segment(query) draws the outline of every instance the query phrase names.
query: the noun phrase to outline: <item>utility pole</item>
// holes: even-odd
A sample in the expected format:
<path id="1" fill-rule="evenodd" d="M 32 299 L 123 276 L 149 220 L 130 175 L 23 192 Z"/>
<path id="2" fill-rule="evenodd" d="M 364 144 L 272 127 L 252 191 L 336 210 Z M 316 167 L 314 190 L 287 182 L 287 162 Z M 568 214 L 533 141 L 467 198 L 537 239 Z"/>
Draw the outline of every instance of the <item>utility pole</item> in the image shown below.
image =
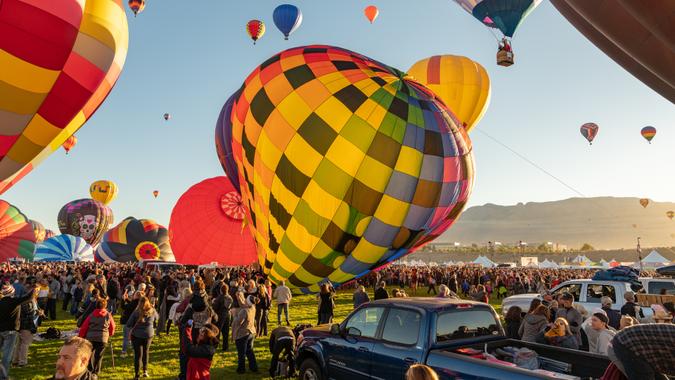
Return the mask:
<path id="1" fill-rule="evenodd" d="M 642 273 L 643 267 L 641 253 L 642 253 L 641 249 L 640 240 L 642 238 L 638 237 L 637 238 L 637 252 L 639 260 L 640 270 Z"/>

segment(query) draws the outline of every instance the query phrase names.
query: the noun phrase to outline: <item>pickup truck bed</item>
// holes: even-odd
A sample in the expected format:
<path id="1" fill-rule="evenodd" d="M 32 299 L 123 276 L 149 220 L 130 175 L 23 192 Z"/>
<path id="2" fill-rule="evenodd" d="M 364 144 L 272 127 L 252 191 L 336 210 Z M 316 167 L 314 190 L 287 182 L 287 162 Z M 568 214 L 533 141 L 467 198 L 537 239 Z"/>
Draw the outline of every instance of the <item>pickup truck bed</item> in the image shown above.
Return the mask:
<path id="1" fill-rule="evenodd" d="M 518 348 L 525 347 L 534 351 L 541 357 L 548 358 L 567 363 L 571 365 L 571 372 L 567 374 L 583 378 L 600 378 L 610 362 L 607 357 L 586 352 L 510 339 L 502 339 L 482 344 L 472 344 L 441 349 L 431 350 L 427 359 L 427 364 L 434 368 L 442 379 L 454 379 L 460 373 L 463 380 L 473 377 L 477 379 L 505 379 L 505 371 L 509 372 L 508 379 L 550 379 L 550 376 L 525 369 L 506 366 L 471 357 L 463 354 L 457 353 L 457 349 L 468 347 L 482 351 L 486 350 L 490 353 L 494 353 L 496 349 L 509 346 Z"/>

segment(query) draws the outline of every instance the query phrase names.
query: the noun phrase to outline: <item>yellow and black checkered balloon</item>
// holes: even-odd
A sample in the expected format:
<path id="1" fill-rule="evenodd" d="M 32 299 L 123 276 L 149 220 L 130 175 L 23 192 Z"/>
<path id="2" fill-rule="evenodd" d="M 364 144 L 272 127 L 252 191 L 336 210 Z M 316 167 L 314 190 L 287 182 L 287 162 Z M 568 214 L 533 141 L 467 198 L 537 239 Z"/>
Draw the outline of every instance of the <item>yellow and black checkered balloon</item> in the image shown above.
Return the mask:
<path id="1" fill-rule="evenodd" d="M 473 160 L 470 139 L 453 114 L 429 89 L 405 77 L 404 73 L 369 58 L 344 49 L 328 46 L 307 46 L 286 50 L 270 58 L 252 72 L 239 92 L 231 113 L 233 154 L 237 165 L 242 198 L 248 209 L 247 223 L 256 240 L 260 264 L 273 281 L 287 280 L 289 284 L 307 291 L 316 291 L 318 284 L 328 279 L 334 284 L 343 283 L 408 254 L 438 236 L 451 225 L 461 212 L 471 191 L 473 180 Z"/>

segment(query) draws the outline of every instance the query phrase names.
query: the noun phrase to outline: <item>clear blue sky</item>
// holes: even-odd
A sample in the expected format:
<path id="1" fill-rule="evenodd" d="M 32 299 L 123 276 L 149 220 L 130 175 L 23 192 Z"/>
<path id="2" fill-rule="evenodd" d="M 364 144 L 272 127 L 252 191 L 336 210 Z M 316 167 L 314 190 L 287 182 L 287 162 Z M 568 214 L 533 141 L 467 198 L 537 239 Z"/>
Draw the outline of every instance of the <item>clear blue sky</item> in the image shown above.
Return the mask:
<path id="1" fill-rule="evenodd" d="M 117 222 L 128 216 L 151 218 L 166 225 L 177 198 L 192 185 L 208 177 L 223 175 L 214 147 L 214 125 L 223 103 L 259 63 L 285 48 L 316 43 L 342 46 L 404 70 L 418 60 L 436 54 L 466 55 L 486 66 L 492 81 L 492 102 L 479 127 L 588 196 L 640 196 L 662 201 L 675 201 L 675 148 L 675 107 L 601 53 L 562 17 L 547 0 L 543 2 L 520 27 L 513 40 L 517 64 L 507 69 L 495 64 L 496 41 L 486 28 L 450 0 L 389 0 L 371 1 L 349 0 L 306 0 L 293 2 L 304 12 L 303 26 L 286 42 L 272 23 L 272 11 L 282 1 L 260 0 L 256 1 L 208 0 L 189 3 L 176 0 L 148 0 L 146 10 L 136 18 L 129 17 L 130 35 L 129 51 L 122 75 L 106 102 L 77 134 L 79 142 L 67 157 L 60 149 L 2 197 L 55 231 L 58 210 L 69 200 L 87 197 L 89 184 L 96 179 L 111 179 L 119 184 L 119 196 L 111 205 Z M 477 179 L 469 205 L 488 203 L 507 204 L 568 198 L 576 194 L 478 132 L 471 133 L 476 161 Z M 267 25 L 266 35 L 253 47 L 243 27 L 251 18 L 261 18 Z M 579 134 L 579 126 L 588 120 L 600 124 L 600 132 L 591 148 Z M 372 3 L 380 7 L 380 16 L 372 26 L 363 15 L 363 7 Z M 651 146 L 640 137 L 639 130 L 647 124 L 659 129 Z M 167 124 L 161 116 L 168 111 L 173 117 Z M 162 192 L 157 200 L 151 196 L 154 189 Z"/>

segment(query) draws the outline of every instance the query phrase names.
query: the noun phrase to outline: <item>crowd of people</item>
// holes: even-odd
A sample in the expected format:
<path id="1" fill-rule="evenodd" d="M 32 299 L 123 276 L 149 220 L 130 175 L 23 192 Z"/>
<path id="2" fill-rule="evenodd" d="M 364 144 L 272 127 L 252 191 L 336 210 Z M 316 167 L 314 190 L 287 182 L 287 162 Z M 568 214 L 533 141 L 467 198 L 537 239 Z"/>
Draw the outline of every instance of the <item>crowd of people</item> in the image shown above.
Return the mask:
<path id="1" fill-rule="evenodd" d="M 292 292 L 283 282 L 276 286 L 252 266 L 201 270 L 183 268 L 162 273 L 158 270 L 142 270 L 137 264 L 51 263 L 1 264 L 0 315 L 10 315 L 0 319 L 1 380 L 8 378 L 11 366 L 26 366 L 32 338 L 44 320 L 56 320 L 58 303 L 77 323 L 79 340 L 74 338 L 66 342 L 59 355 L 56 374 L 82 370 L 82 364 L 72 363 L 73 351 L 88 355 L 86 374 L 98 375 L 102 369 L 103 353 L 114 335 L 122 333 L 121 355 L 125 356 L 133 350 L 134 378 L 149 377 L 148 366 L 153 338 L 157 335 L 169 335 L 173 326 L 178 329 L 179 342 L 176 357 L 180 364 L 179 379 L 208 379 L 212 361 L 218 348 L 226 352 L 233 344 L 237 352 L 237 373 L 258 372 L 259 368 L 253 347 L 256 339 L 270 334 L 269 349 L 273 356 L 269 374 L 274 375 L 280 360 L 292 351 L 298 331 L 290 327 L 289 305 L 293 298 Z M 611 350 L 612 342 L 622 342 L 619 332 L 639 323 L 639 309 L 631 298 L 620 312 L 612 309 L 611 299 L 602 299 L 602 308 L 594 309 L 585 320 L 570 293 L 559 294 L 555 299 L 548 290 L 565 280 L 592 277 L 594 270 L 457 267 L 412 267 L 393 265 L 342 286 L 356 289 L 353 294 L 354 309 L 364 303 L 382 298 L 415 296 L 462 297 L 484 302 L 514 294 L 533 292 L 543 294 L 543 300 L 534 300 L 527 311 L 513 306 L 505 318 L 505 331 L 510 338 L 576 349 L 583 349 L 603 355 L 627 355 L 625 349 Z M 317 324 L 333 323 L 336 289 L 326 281 L 317 295 Z M 276 324 L 274 329 L 269 328 L 270 311 L 276 303 Z M 119 314 L 119 327 L 115 322 L 115 314 Z M 66 366 L 65 358 L 72 359 Z"/>

